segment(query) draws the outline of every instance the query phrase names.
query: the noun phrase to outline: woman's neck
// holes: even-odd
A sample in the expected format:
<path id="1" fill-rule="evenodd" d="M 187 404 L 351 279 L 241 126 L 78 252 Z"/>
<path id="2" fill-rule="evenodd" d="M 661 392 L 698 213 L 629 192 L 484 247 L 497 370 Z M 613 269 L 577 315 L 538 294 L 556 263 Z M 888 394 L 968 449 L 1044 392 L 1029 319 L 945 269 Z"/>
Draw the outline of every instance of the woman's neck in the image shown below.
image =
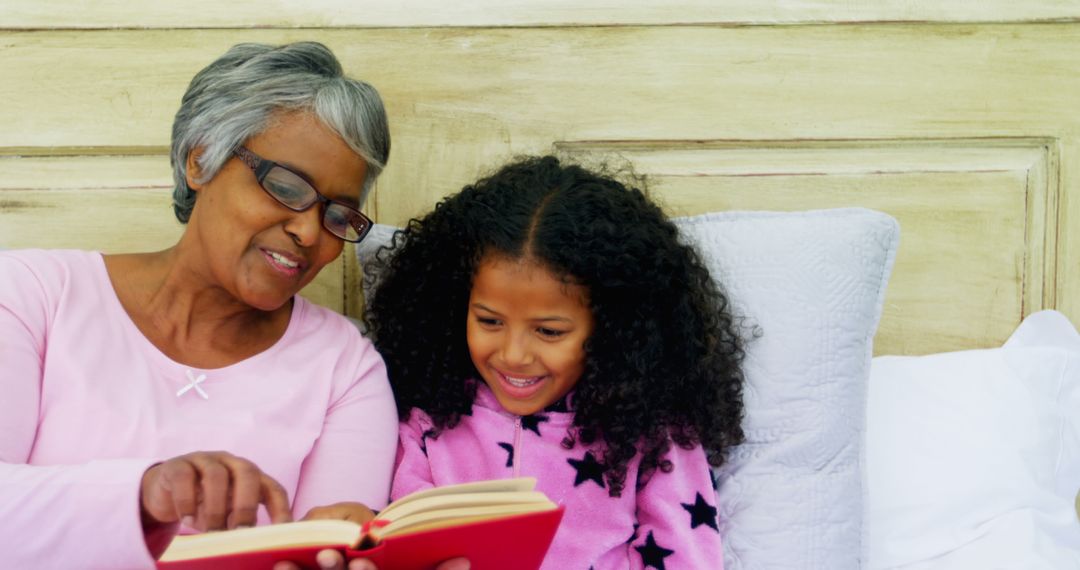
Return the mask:
<path id="1" fill-rule="evenodd" d="M 115 292 L 123 307 L 142 334 L 161 351 L 175 361 L 199 368 L 218 368 L 234 364 L 269 348 L 285 333 L 291 313 L 292 301 L 273 311 L 262 311 L 243 303 L 210 278 L 204 266 L 190 261 L 175 247 L 159 252 L 105 256 L 105 264 Z"/>

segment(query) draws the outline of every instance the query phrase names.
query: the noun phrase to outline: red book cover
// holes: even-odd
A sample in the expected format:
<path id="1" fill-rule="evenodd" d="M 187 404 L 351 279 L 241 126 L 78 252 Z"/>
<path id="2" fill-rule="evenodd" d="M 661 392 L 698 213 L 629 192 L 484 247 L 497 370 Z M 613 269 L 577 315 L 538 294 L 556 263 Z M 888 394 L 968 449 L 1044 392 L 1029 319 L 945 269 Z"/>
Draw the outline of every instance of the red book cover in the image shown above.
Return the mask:
<path id="1" fill-rule="evenodd" d="M 472 570 L 534 570 L 540 567 L 563 515 L 564 507 L 557 509 L 503 517 L 387 537 L 371 549 L 355 550 L 344 545 L 337 547 L 349 560 L 366 557 L 376 563 L 381 570 L 431 570 L 440 562 L 459 556 L 470 559 Z M 275 549 L 159 563 L 158 568 L 162 570 L 268 570 L 278 561 L 288 560 L 295 562 L 304 568 L 317 568 L 315 561 L 316 553 L 330 546 L 309 546 L 296 548 Z"/>

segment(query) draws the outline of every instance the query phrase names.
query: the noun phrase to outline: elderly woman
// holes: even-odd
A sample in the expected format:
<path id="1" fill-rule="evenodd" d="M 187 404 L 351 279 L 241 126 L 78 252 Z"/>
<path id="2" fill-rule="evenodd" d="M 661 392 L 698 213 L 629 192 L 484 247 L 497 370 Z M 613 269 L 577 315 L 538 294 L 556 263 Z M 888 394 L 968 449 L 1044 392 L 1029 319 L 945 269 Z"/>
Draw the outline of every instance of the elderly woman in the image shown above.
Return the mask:
<path id="1" fill-rule="evenodd" d="M 318 43 L 300 43 L 283 46 L 238 45 L 196 75 L 185 94 L 173 125 L 174 210 L 186 227 L 178 243 L 163 251 L 122 256 L 79 251 L 9 251 L 0 258 L 0 568 L 148 567 L 181 526 L 200 531 L 240 527 L 303 516 L 313 507 L 341 501 L 385 505 L 396 446 L 397 418 L 382 359 L 344 317 L 303 300 L 296 293 L 341 253 L 345 241 L 361 241 L 371 224 L 359 208 L 387 160 L 390 142 L 385 113 L 377 92 L 367 84 L 344 76 L 334 54 Z"/>

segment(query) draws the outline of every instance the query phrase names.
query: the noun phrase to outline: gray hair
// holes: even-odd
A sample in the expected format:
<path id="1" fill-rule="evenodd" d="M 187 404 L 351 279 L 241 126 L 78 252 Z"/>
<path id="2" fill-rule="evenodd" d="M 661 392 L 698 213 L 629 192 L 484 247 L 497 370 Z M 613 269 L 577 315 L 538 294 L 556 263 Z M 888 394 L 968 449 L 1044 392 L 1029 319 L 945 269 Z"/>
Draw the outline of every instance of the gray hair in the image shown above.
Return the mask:
<path id="1" fill-rule="evenodd" d="M 200 184 L 213 178 L 230 157 L 237 146 L 266 129 L 274 113 L 281 111 L 311 111 L 368 164 L 360 199 L 362 206 L 388 159 L 390 143 L 387 117 L 379 94 L 370 84 L 344 76 L 340 63 L 327 47 L 318 42 L 298 42 L 281 46 L 247 43 L 235 45 L 222 56 L 195 75 L 183 97 L 173 123 L 171 161 L 175 186 L 173 196 L 174 212 L 182 224 L 189 220 L 197 195 L 189 188 L 186 179 L 188 154 L 197 147 L 204 149 L 198 159 Z"/>

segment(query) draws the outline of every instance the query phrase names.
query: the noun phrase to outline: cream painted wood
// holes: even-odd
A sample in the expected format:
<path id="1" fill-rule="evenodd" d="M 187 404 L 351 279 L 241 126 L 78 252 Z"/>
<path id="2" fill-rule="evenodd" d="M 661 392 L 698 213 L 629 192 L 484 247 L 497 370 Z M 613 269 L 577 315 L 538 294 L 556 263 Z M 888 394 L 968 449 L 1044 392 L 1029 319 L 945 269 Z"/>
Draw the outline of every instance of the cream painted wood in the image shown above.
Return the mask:
<path id="1" fill-rule="evenodd" d="M 652 144 L 570 143 L 557 145 L 560 153 L 581 158 L 586 164 L 605 161 L 617 167 L 623 160 L 651 179 L 650 191 L 672 215 L 691 215 L 709 211 L 737 209 L 798 210 L 830 207 L 863 206 L 885 211 L 900 220 L 902 238 L 875 348 L 878 354 L 916 354 L 990 346 L 1009 336 L 1023 316 L 1052 304 L 1058 212 L 1047 205 L 1058 188 L 1050 186 L 1044 170 L 1052 147 L 1044 140 L 915 141 L 810 141 L 779 143 L 721 142 L 689 144 Z"/>
<path id="2" fill-rule="evenodd" d="M 1080 196 L 1071 186 L 1075 183 L 1069 182 L 1080 179 L 1080 136 L 1074 136 L 1060 140 L 1058 145 L 1059 163 L 1051 166 L 1051 172 L 1056 171 L 1060 191 L 1058 195 L 1059 227 L 1057 246 L 1059 260 L 1056 299 L 1056 307 L 1071 318 L 1074 325 L 1080 323 L 1080 292 L 1075 284 L 1080 282 L 1080 228 L 1075 227 L 1080 224 Z"/>
<path id="3" fill-rule="evenodd" d="M 365 27 L 509 26 L 728 24 L 798 24 L 828 22 L 934 21 L 939 22 L 1005 22 L 1077 19 L 1080 9 L 1072 0 L 957 0 L 941 2 L 926 0 L 879 0 L 859 3 L 848 0 L 677 0 L 660 2 L 653 0 L 584 1 L 576 0 L 475 0 L 468 2 L 447 2 L 439 0 L 278 0 L 268 5 L 264 0 L 241 0 L 225 3 L 208 0 L 149 2 L 136 8 L 122 0 L 100 0 L 93 2 L 73 2 L 69 0 L 7 0 L 0 5 L 2 27 L 28 29 L 85 28 L 138 28 Z"/>
<path id="4" fill-rule="evenodd" d="M 392 114 L 394 134 L 404 143 L 444 145 L 447 137 L 464 137 L 466 146 L 488 141 L 508 151 L 523 143 L 546 144 L 557 140 L 907 138 L 961 136 L 1058 136 L 1075 131 L 1079 120 L 1066 111 L 1080 103 L 1080 76 L 1072 52 L 1080 41 L 1080 25 L 1005 25 L 876 25 L 739 28 L 692 27 L 475 30 L 282 30 L 45 32 L 0 34 L 4 49 L 0 147 L 160 146 L 166 144 L 173 112 L 191 75 L 236 41 L 280 42 L 306 38 L 322 39 L 342 55 L 350 72 L 370 80 L 385 93 Z M 437 147 L 446 156 L 455 149 Z"/>
<path id="5" fill-rule="evenodd" d="M 174 217 L 171 203 L 172 181 L 168 157 L 159 156 L 142 156 L 0 157 L 0 248 L 75 248 L 114 253 L 161 250 L 175 245 L 184 228 Z M 340 312 L 344 312 L 344 260 L 340 259 L 326 267 L 301 293 L 306 298 Z"/>
<path id="6" fill-rule="evenodd" d="M 106 153 L 166 145 L 172 115 L 190 76 L 236 41 L 279 42 L 311 38 L 329 43 L 351 72 L 374 83 L 386 97 L 394 139 L 393 157 L 369 208 L 379 221 L 400 224 L 512 154 L 567 148 L 570 143 L 694 146 L 699 141 L 729 141 L 709 158 L 708 176 L 660 177 L 664 199 L 693 211 L 730 204 L 753 208 L 790 205 L 793 194 L 813 208 L 831 204 L 881 206 L 905 223 L 904 243 L 879 344 L 907 352 L 925 352 L 977 342 L 993 345 L 1028 311 L 1055 305 L 1080 321 L 1080 265 L 1072 261 L 1080 237 L 1078 187 L 1080 112 L 1080 25 L 1063 23 L 990 25 L 943 24 L 743 27 L 691 26 L 471 29 L 163 30 L 1 32 L 0 87 L 0 155 Z M 934 244 L 948 236 L 948 259 L 978 270 L 958 282 L 952 273 L 958 264 L 933 259 Z M 992 312 L 967 325 L 965 341 L 947 316 L 969 316 L 980 311 Z M 341 275 L 352 291 L 358 274 L 344 262 Z M 338 303 L 353 314 L 358 304 L 340 292 Z M 682 156 L 668 153 L 656 160 L 678 166 Z M 824 161 L 828 169 L 818 173 L 811 167 Z M 873 162 L 881 172 L 858 167 Z M 710 182 L 722 181 L 721 193 Z"/>

